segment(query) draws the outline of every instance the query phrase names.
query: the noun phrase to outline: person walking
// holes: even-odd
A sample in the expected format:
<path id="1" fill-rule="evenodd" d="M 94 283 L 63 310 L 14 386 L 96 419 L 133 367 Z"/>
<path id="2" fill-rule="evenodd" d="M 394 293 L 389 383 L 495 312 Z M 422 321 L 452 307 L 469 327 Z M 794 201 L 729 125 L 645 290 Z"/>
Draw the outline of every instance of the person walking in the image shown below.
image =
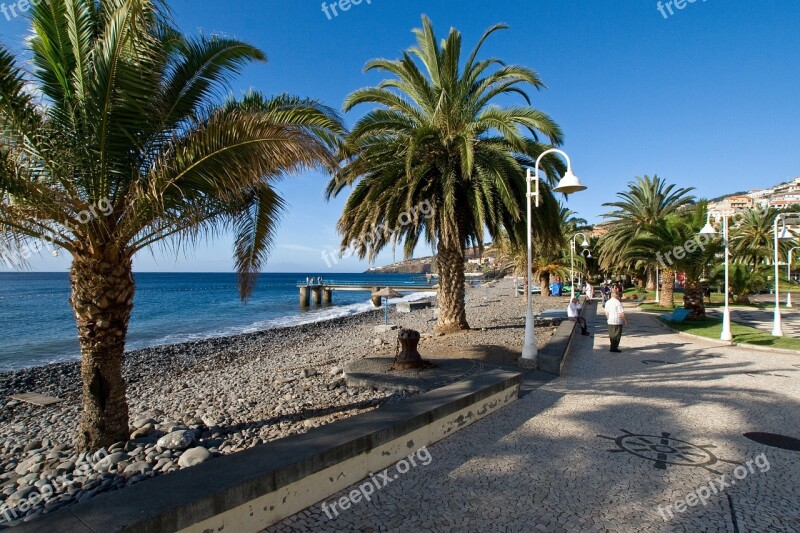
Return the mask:
<path id="1" fill-rule="evenodd" d="M 625 315 L 624 309 L 619 299 L 619 292 L 615 290 L 611 292 L 611 296 L 604 306 L 608 327 L 610 342 L 610 352 L 617 353 L 622 353 L 619 349 L 619 345 L 622 337 L 623 327 L 628 325 L 627 319 Z"/>
<path id="2" fill-rule="evenodd" d="M 588 300 L 590 303 L 594 298 L 594 290 L 593 285 L 589 282 L 587 281 L 585 288 L 585 293 Z"/>

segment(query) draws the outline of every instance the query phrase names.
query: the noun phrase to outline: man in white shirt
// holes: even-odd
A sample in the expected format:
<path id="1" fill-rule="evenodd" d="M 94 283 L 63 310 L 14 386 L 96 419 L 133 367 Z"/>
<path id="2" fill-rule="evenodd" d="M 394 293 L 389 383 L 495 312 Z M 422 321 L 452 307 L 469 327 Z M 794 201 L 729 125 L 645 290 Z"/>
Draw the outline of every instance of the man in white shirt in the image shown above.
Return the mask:
<path id="1" fill-rule="evenodd" d="M 567 308 L 568 318 L 570 321 L 577 322 L 580 327 L 582 331 L 582 335 L 590 336 L 590 333 L 588 332 L 587 325 L 585 318 L 581 317 L 580 315 L 582 307 L 579 303 L 578 298 L 573 298 Z"/>
<path id="2" fill-rule="evenodd" d="M 624 312 L 624 309 L 619 299 L 619 295 L 618 291 L 612 291 L 610 299 L 606 302 L 604 307 L 607 320 L 611 347 L 610 351 L 614 353 L 621 353 L 619 346 L 622 335 L 623 327 L 628 325 L 627 319 Z"/>

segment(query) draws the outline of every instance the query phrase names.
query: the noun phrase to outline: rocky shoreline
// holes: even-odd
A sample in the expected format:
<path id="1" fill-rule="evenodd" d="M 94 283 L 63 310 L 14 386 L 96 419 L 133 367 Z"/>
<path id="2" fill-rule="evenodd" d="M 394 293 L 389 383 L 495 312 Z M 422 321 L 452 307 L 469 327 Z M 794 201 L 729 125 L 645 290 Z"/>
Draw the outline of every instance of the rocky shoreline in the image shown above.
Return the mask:
<path id="1" fill-rule="evenodd" d="M 131 417 L 131 439 L 92 453 L 76 453 L 73 444 L 80 408 L 79 363 L 69 362 L 0 374 L 0 528 L 88 499 L 101 492 L 121 488 L 160 475 L 335 421 L 408 397 L 411 393 L 348 387 L 341 373 L 348 362 L 364 357 L 394 355 L 396 333 L 375 334 L 373 327 L 382 322 L 382 311 L 376 311 L 304 325 L 127 352 L 124 366 Z M 524 298 L 513 298 L 510 281 L 468 289 L 467 305 L 472 331 L 441 337 L 433 336 L 435 321 L 432 309 L 392 315 L 392 323 L 419 330 L 424 336 L 419 350 L 425 355 L 479 358 L 492 363 L 512 363 L 521 350 Z M 36 392 L 61 398 L 63 402 L 49 407 L 39 407 L 9 399 L 9 395 L 21 392 Z M 536 330 L 540 345 L 552 335 L 552 326 Z M 538 309 L 561 306 L 563 302 L 537 300 Z"/>

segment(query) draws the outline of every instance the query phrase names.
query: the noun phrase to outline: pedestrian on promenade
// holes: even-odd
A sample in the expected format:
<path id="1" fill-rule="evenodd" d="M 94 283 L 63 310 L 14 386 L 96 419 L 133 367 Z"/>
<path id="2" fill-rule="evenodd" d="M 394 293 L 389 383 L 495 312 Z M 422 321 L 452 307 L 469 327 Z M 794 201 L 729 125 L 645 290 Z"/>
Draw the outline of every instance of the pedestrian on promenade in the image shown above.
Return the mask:
<path id="1" fill-rule="evenodd" d="M 624 289 L 623 285 L 621 281 L 617 281 L 613 287 L 612 286 L 612 291 L 616 291 L 618 292 L 618 296 L 620 300 L 624 297 Z"/>
<path id="2" fill-rule="evenodd" d="M 619 349 L 619 345 L 622 337 L 623 327 L 628 325 L 627 319 L 624 312 L 624 309 L 619 299 L 619 291 L 612 291 L 610 299 L 606 302 L 604 307 L 607 321 L 610 340 L 610 352 L 617 353 L 622 353 Z"/>
<path id="3" fill-rule="evenodd" d="M 569 320 L 575 322 L 580 326 L 582 331 L 582 335 L 587 336 L 591 335 L 588 330 L 587 325 L 585 318 L 581 317 L 580 314 L 582 309 L 582 305 L 580 305 L 578 298 L 573 298 L 568 306 L 567 311 Z"/>

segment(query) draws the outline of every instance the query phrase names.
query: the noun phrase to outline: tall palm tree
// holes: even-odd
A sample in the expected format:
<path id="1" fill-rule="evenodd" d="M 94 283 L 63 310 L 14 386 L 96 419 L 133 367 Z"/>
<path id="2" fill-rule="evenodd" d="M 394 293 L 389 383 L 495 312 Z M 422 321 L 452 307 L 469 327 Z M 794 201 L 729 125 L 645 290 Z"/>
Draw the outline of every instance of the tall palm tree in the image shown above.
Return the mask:
<path id="1" fill-rule="evenodd" d="M 82 358 L 83 404 L 78 439 L 81 449 L 105 446 L 129 437 L 126 385 L 121 372 L 127 328 L 133 305 L 132 259 L 137 252 L 162 241 L 179 248 L 227 229 L 235 232 L 235 260 L 242 299 L 251 293 L 255 278 L 267 257 L 284 202 L 272 186 L 284 174 L 310 167 L 336 168 L 337 143 L 344 130 L 335 111 L 313 102 L 286 95 L 270 99 L 252 92 L 241 99 L 214 104 L 228 79 L 248 63 L 266 60 L 262 52 L 246 43 L 226 38 L 184 37 L 171 27 L 164 7 L 152 0 L 47 0 L 30 9 L 34 31 L 28 42 L 34 70 L 30 79 L 7 49 L 0 47 L 0 248 L 7 258 L 32 241 L 43 241 L 72 255 L 70 301 L 76 317 Z"/>
<path id="2" fill-rule="evenodd" d="M 619 201 L 602 204 L 615 209 L 602 216 L 611 220 L 608 231 L 600 240 L 599 262 L 604 270 L 616 270 L 620 268 L 643 267 L 646 271 L 648 291 L 655 289 L 655 269 L 657 265 L 655 257 L 643 257 L 633 264 L 627 251 L 630 244 L 637 235 L 657 225 L 666 217 L 679 212 L 694 202 L 694 197 L 690 195 L 693 188 L 680 188 L 655 175 L 651 177 L 646 175 L 629 182 L 627 190 L 617 193 Z M 673 306 L 674 269 L 663 267 L 662 280 L 661 305 Z"/>
<path id="3" fill-rule="evenodd" d="M 344 152 L 345 166 L 328 185 L 328 197 L 338 195 L 346 186 L 354 186 L 338 225 L 345 246 L 352 244 L 359 256 L 372 258 L 397 236 L 403 241 L 406 257 L 410 256 L 421 239 L 436 247 L 440 281 L 438 331 L 446 333 L 468 328 L 464 298 L 464 267 L 466 246 L 483 247 L 486 230 L 494 240 L 505 227 L 514 243 L 524 239 L 525 184 L 523 166 L 533 166 L 533 159 L 550 147 L 537 141 L 542 134 L 556 145 L 563 139 L 560 129 L 548 116 L 530 106 L 530 99 L 521 85 L 527 84 L 538 90 L 544 86 L 536 73 L 528 68 L 506 65 L 498 59 L 477 59 L 482 45 L 489 36 L 506 26 L 498 25 L 487 30 L 462 67 L 461 34 L 453 28 L 440 44 L 429 19 L 423 16 L 422 28 L 414 30 L 418 43 L 397 60 L 379 59 L 368 62 L 366 71 L 378 70 L 392 76 L 374 87 L 357 90 L 345 100 L 346 112 L 363 103 L 377 106 L 358 121 L 348 137 Z M 535 210 L 537 234 L 558 235 L 558 206 L 544 183 L 541 207 Z M 543 169 L 551 183 L 563 170 L 563 164 L 547 157 Z M 496 99 L 512 93 L 523 97 L 528 106 L 500 107 Z M 429 217 L 410 216 L 424 201 L 435 208 Z"/>

